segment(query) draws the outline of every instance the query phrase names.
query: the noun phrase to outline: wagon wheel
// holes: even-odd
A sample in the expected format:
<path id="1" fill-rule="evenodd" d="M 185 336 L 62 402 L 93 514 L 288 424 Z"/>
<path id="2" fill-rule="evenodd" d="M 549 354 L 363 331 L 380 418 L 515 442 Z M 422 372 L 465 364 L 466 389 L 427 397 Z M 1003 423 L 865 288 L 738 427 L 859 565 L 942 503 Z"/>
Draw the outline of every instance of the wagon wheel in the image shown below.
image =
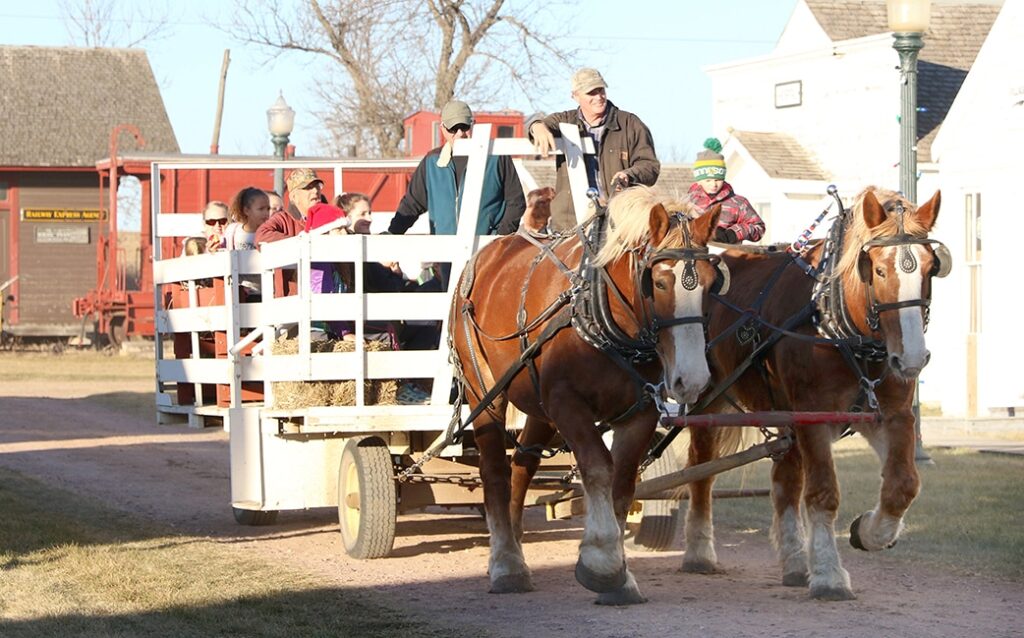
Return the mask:
<path id="1" fill-rule="evenodd" d="M 249 510 L 236 507 L 232 507 L 234 518 L 238 524 L 249 526 L 257 526 L 270 525 L 275 524 L 278 512 L 274 511 Z"/>
<path id="2" fill-rule="evenodd" d="M 115 349 L 119 349 L 127 338 L 127 334 L 126 317 L 120 313 L 111 317 L 107 335 L 109 342 Z"/>
<path id="3" fill-rule="evenodd" d="M 658 500 L 643 500 L 640 522 L 633 523 L 627 522 L 626 537 L 627 544 L 635 550 L 662 551 L 670 549 L 678 531 L 680 516 L 680 501 Z M 682 469 L 676 456 L 670 448 L 651 464 L 644 473 L 644 477 L 649 479 L 667 474 Z"/>
<path id="4" fill-rule="evenodd" d="M 397 493 L 391 456 L 385 442 L 377 437 L 357 437 L 347 440 L 342 453 L 338 478 L 338 507 L 339 525 L 346 553 L 354 558 L 365 559 L 385 557 L 390 553 L 394 543 L 397 509 Z"/>

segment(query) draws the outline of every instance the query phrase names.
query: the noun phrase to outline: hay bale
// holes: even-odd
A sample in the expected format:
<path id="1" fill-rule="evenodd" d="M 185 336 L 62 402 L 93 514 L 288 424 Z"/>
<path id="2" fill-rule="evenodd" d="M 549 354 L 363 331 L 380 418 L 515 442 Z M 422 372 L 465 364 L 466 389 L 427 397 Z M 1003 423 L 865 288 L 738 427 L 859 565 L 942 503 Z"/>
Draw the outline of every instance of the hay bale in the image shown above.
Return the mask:
<path id="1" fill-rule="evenodd" d="M 315 381 L 273 382 L 274 403 L 273 407 L 279 409 L 289 409 L 322 406 L 355 406 L 355 380 L 340 380 L 338 381 Z M 392 379 L 365 380 L 365 405 L 397 405 L 398 382 Z M 355 352 L 355 342 L 342 340 L 323 340 L 311 342 L 311 353 L 333 352 Z M 299 353 L 298 339 L 281 337 L 273 344 L 272 351 L 274 355 L 293 355 Z M 372 340 L 365 342 L 365 350 L 370 351 L 384 351 L 390 349 L 388 343 Z"/>

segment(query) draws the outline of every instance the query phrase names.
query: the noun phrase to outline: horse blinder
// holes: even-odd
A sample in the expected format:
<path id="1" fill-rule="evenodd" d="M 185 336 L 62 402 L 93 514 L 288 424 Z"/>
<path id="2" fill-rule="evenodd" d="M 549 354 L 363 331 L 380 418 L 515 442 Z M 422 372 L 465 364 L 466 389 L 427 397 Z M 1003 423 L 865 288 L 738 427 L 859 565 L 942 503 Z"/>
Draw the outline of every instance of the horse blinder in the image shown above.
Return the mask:
<path id="1" fill-rule="evenodd" d="M 935 242 L 933 249 L 933 255 L 934 261 L 930 275 L 939 278 L 944 278 L 949 274 L 952 268 L 952 258 L 951 253 L 947 246 L 940 242 Z"/>
<path id="2" fill-rule="evenodd" d="M 859 256 L 858 261 L 858 273 L 860 280 L 866 283 L 871 282 L 872 276 L 872 267 L 873 265 L 870 256 L 865 249 Z"/>
<path id="3" fill-rule="evenodd" d="M 649 266 L 643 269 L 641 277 L 641 292 L 644 298 L 653 298 L 653 279 L 652 270 L 653 266 Z"/>
<path id="4" fill-rule="evenodd" d="M 726 295 L 730 289 L 731 281 L 731 275 L 727 264 L 719 256 L 712 256 L 711 261 L 716 269 L 716 276 L 710 292 L 716 295 Z"/>

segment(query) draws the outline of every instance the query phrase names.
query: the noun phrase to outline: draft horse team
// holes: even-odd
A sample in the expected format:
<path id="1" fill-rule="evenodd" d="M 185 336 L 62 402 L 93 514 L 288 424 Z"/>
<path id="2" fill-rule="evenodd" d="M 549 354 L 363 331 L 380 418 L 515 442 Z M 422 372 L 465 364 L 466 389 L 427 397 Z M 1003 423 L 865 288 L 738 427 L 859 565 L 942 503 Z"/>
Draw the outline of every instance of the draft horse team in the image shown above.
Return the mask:
<path id="1" fill-rule="evenodd" d="M 666 400 L 705 411 L 874 411 L 878 419 L 848 427 L 865 436 L 882 461 L 882 479 L 876 506 L 852 522 L 850 543 L 869 552 L 893 546 L 901 532 L 904 514 L 919 491 L 912 403 L 916 378 L 930 357 L 925 345 L 932 278 L 949 273 L 949 251 L 929 236 L 939 211 L 939 193 L 920 208 L 895 193 L 869 188 L 858 195 L 851 209 L 841 209 L 827 237 L 798 252 L 736 247 L 716 256 L 707 250 L 720 214 L 717 206 L 702 216 L 687 203 L 663 199 L 647 187 L 632 187 L 612 197 L 607 208 L 594 201 L 594 213 L 575 230 L 553 236 L 524 229 L 490 243 L 471 258 L 453 296 L 449 334 L 479 453 L 490 542 L 488 571 L 492 593 L 523 592 L 534 588 L 522 549 L 525 494 L 540 461 L 537 450 L 561 444 L 573 452 L 584 491 L 585 522 L 575 573 L 578 582 L 598 595 L 597 603 L 617 605 L 645 602 L 625 559 L 624 531 L 641 464 L 647 456 Z M 778 551 L 784 585 L 807 587 L 814 598 L 844 601 L 855 597 L 836 546 L 835 525 L 840 497 L 831 447 L 844 426 L 781 427 L 779 433 L 793 443 L 772 465 L 772 539 Z M 683 571 L 705 573 L 719 570 L 712 524 L 711 478 L 691 483 Z M 736 429 L 691 428 L 689 464 L 695 466 L 736 450 Z M 511 403 L 527 416 L 510 459 L 507 450 L 506 407 Z"/>

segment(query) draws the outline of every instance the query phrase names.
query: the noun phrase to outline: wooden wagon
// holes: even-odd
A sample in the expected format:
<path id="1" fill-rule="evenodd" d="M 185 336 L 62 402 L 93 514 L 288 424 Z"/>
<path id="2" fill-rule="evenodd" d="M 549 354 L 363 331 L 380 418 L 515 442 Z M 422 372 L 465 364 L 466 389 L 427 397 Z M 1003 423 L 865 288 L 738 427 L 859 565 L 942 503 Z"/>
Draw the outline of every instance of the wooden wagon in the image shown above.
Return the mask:
<path id="1" fill-rule="evenodd" d="M 453 408 L 453 371 L 445 338 L 434 350 L 371 350 L 366 347 L 367 325 L 394 322 L 437 322 L 446 336 L 450 298 L 447 292 L 366 293 L 358 276 L 352 294 L 310 294 L 311 263 L 362 263 L 388 261 L 451 262 L 454 282 L 471 254 L 491 238 L 473 236 L 486 158 L 491 154 L 532 155 L 527 139 L 490 139 L 489 131 L 477 130 L 471 139 L 458 142 L 454 152 L 470 156 L 457 234 L 452 236 L 304 235 L 265 245 L 258 251 L 235 251 L 189 257 L 161 254 L 162 238 L 189 236 L 198 228 L 197 216 L 160 213 L 160 179 L 153 179 L 157 408 L 160 423 L 188 420 L 193 427 L 222 422 L 229 432 L 231 507 L 239 524 L 272 524 L 279 511 L 336 506 L 346 551 L 357 558 L 385 557 L 392 549 L 397 515 L 431 506 L 481 506 L 482 498 L 471 435 L 455 443 L 443 443 L 468 412 Z M 722 471 L 778 452 L 783 441 L 776 439 L 704 468 L 679 469 L 675 456 L 667 453 L 649 466 L 637 498 L 648 499 L 632 525 L 636 543 L 652 548 L 667 548 L 676 533 L 681 486 L 701 473 Z M 580 486 L 573 480 L 571 454 L 544 463 L 526 502 L 545 506 L 550 517 L 565 517 L 581 511 Z M 353 391 L 352 405 L 281 407 L 279 383 L 351 383 Z M 431 389 L 429 401 L 419 405 L 374 404 L 368 399 L 367 384 L 383 380 L 417 381 Z M 354 321 L 356 338 L 351 352 L 318 351 L 312 336 L 315 321 Z M 582 153 L 589 151 L 573 127 L 563 129 L 562 148 L 568 158 L 572 188 L 578 211 L 586 210 Z M 153 163 L 152 175 L 186 169 L 273 168 L 275 164 L 213 164 Z M 791 415 L 731 415 L 746 425 L 777 426 L 808 418 Z M 334 173 L 338 190 L 344 187 L 340 162 L 304 162 L 303 166 Z M 275 352 L 274 343 L 290 334 L 298 344 L 292 353 Z M 253 302 L 241 282 L 259 280 L 260 299 Z M 853 417 L 818 415 L 816 422 Z M 680 417 L 666 420 L 667 427 L 684 425 Z"/>

